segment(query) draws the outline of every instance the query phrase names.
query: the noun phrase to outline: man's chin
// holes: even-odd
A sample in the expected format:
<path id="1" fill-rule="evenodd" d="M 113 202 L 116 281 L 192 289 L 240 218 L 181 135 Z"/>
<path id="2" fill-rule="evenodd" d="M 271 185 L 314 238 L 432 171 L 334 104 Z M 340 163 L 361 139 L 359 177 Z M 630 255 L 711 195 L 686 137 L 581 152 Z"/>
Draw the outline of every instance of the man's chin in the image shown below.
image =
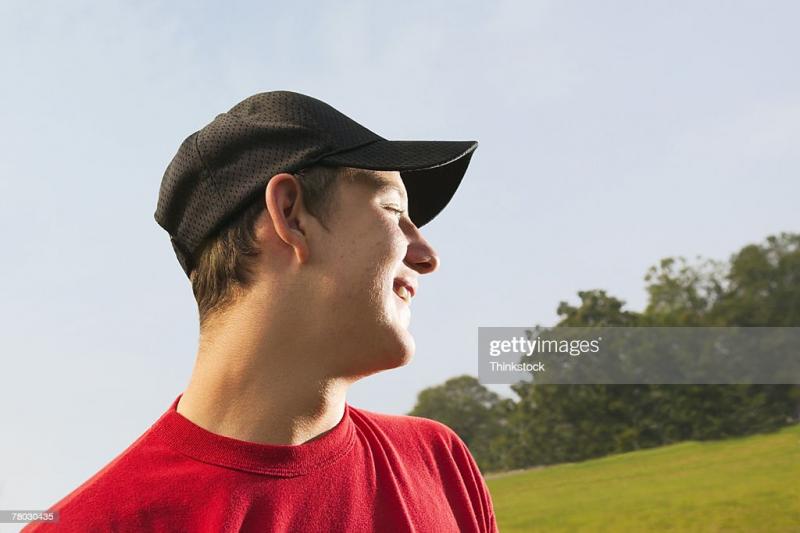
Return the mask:
<path id="1" fill-rule="evenodd" d="M 406 353 L 401 354 L 395 359 L 391 360 L 391 365 L 387 369 L 393 368 L 397 368 L 408 365 L 413 359 L 414 354 L 413 350 Z"/>
<path id="2" fill-rule="evenodd" d="M 376 351 L 370 359 L 370 369 L 369 374 L 371 374 L 404 366 L 411 362 L 415 353 L 415 343 L 413 338 L 408 331 L 403 331 L 393 342 L 388 344 L 385 349 Z"/>
<path id="3" fill-rule="evenodd" d="M 392 348 L 386 350 L 380 358 L 382 370 L 386 370 L 405 366 L 411 362 L 415 353 L 415 342 L 409 331 L 403 331 Z"/>

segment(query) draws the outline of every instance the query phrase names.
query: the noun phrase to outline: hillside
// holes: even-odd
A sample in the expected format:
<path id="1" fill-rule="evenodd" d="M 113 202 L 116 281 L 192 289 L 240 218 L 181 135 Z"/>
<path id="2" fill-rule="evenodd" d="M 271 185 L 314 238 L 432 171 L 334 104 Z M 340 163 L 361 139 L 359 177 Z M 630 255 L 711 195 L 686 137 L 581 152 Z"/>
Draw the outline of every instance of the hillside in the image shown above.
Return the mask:
<path id="1" fill-rule="evenodd" d="M 800 532 L 800 424 L 775 433 L 714 442 L 689 442 L 611 456 L 579 463 L 559 465 L 506 475 L 489 476 L 488 482 L 501 532 L 530 531 L 699 531 Z"/>

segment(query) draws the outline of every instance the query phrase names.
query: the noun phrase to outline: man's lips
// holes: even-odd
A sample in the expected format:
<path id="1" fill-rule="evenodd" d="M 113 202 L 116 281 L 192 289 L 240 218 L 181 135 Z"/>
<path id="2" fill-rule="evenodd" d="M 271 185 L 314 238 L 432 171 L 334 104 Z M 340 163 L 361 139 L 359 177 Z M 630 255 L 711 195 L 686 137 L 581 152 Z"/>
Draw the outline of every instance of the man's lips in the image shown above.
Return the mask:
<path id="1" fill-rule="evenodd" d="M 395 278 L 393 289 L 395 293 L 399 297 L 407 303 L 410 303 L 411 298 L 413 297 L 416 292 L 416 288 L 414 287 L 413 283 L 407 280 L 400 278 Z"/>

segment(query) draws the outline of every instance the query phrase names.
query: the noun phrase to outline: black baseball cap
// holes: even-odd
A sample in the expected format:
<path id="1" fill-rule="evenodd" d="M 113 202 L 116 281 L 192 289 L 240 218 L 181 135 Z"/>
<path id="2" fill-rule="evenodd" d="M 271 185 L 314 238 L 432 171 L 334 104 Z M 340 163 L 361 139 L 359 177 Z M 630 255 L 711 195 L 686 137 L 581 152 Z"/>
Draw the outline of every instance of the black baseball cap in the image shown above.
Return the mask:
<path id="1" fill-rule="evenodd" d="M 372 170 L 399 171 L 408 193 L 410 219 L 419 227 L 429 222 L 446 206 L 459 186 L 478 143 L 474 141 L 395 141 L 384 139 L 320 100 L 295 92 L 275 91 L 253 95 L 218 116 L 210 123 L 185 139 L 166 170 L 161 183 L 155 219 L 169 234 L 173 248 L 183 269 L 188 277 L 194 267 L 195 255 L 204 241 L 219 231 L 263 192 L 269 179 L 280 172 L 292 173 L 313 165 L 342 166 Z"/>

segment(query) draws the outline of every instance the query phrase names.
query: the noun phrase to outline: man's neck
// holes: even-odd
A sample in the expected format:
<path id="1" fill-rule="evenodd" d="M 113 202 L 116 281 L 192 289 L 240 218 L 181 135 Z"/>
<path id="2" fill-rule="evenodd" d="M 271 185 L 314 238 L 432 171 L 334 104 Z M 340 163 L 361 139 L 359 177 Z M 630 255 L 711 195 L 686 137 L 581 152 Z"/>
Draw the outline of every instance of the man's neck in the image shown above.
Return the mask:
<path id="1" fill-rule="evenodd" d="M 339 423 L 344 413 L 345 399 L 344 394 L 339 400 L 324 396 L 317 397 L 315 406 L 303 408 L 295 404 L 283 404 L 264 392 L 259 396 L 244 392 L 225 392 L 221 390 L 199 385 L 195 386 L 193 381 L 183 394 L 177 407 L 177 411 L 195 424 L 213 433 L 240 440 L 264 444 L 285 445 L 299 445 L 323 435 Z"/>
<path id="2" fill-rule="evenodd" d="M 351 380 L 326 376 L 321 364 L 311 364 L 318 357 L 320 348 L 309 344 L 300 345 L 267 333 L 262 325 L 269 322 L 260 321 L 243 328 L 246 318 L 228 320 L 230 327 L 221 329 L 201 343 L 192 377 L 177 406 L 177 411 L 195 424 L 211 432 L 239 440 L 265 444 L 298 445 L 319 437 L 337 425 L 344 413 L 346 396 Z"/>

